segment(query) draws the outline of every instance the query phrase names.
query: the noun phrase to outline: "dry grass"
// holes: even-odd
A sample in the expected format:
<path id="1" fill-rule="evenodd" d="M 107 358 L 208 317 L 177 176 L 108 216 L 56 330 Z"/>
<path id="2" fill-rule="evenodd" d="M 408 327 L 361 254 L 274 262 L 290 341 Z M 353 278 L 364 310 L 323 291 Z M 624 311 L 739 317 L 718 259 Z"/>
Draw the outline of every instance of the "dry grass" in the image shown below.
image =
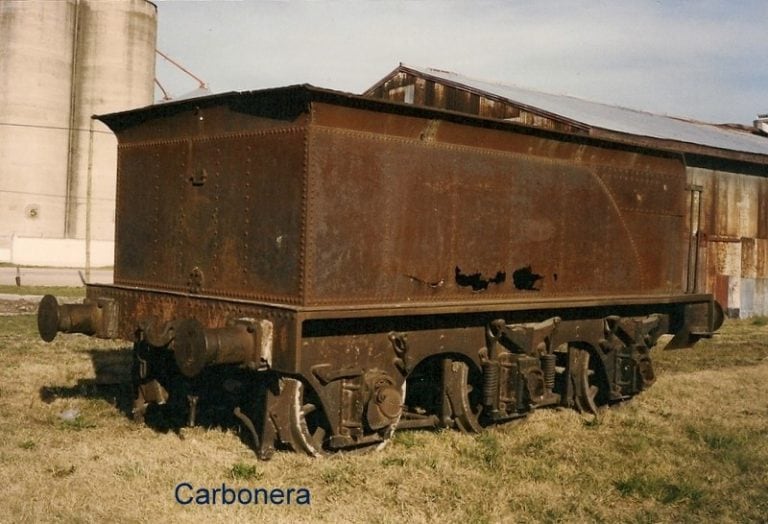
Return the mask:
<path id="1" fill-rule="evenodd" d="M 656 353 L 658 384 L 631 402 L 606 411 L 597 424 L 566 410 L 543 410 L 520 422 L 499 427 L 476 436 L 450 432 L 399 432 L 390 446 L 380 453 L 317 460 L 280 452 L 269 462 L 260 462 L 233 432 L 197 429 L 165 434 L 131 423 L 126 416 L 126 387 L 96 385 L 94 367 L 120 369 L 130 352 L 117 346 L 80 336 L 62 337 L 49 346 L 36 339 L 33 316 L 0 317 L 0 503 L 2 519 L 25 522 L 186 521 L 236 522 L 245 521 L 410 522 L 637 522 L 766 521 L 768 502 L 768 326 L 728 321 L 718 338 L 700 343 L 696 349 Z M 197 486 L 270 487 L 308 487 L 313 495 L 309 506 L 240 506 L 182 507 L 173 501 L 173 488 L 184 480 Z"/>

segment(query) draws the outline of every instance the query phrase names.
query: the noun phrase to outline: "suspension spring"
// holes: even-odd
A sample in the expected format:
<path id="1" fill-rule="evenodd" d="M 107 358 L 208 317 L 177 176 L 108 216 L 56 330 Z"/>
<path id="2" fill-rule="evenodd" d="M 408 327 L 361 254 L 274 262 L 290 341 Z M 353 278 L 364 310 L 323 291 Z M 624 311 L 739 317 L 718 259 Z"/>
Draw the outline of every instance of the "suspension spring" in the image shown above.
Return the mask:
<path id="1" fill-rule="evenodd" d="M 556 363 L 556 355 L 552 354 L 545 354 L 540 357 L 542 370 L 544 375 L 544 382 L 546 390 L 551 391 L 553 390 L 555 385 Z"/>
<path id="2" fill-rule="evenodd" d="M 500 366 L 498 361 L 492 360 L 488 360 L 482 363 L 483 377 L 483 405 L 491 407 L 496 407 L 498 402 L 500 377 Z"/>

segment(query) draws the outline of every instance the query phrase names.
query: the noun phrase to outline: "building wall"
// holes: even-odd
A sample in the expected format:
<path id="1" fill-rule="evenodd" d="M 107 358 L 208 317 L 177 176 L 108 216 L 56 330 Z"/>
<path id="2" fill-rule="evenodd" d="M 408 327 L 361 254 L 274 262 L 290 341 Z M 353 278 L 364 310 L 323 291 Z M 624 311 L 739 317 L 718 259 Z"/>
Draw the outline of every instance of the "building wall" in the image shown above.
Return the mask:
<path id="1" fill-rule="evenodd" d="M 72 57 L 76 11 L 76 0 L 67 0 L 58 2 L 15 2 L 2 0 L 0 4 L 0 236 L 9 237 L 13 233 L 29 236 L 63 237 L 64 233 L 65 199 L 72 89 Z"/>
<path id="2" fill-rule="evenodd" d="M 145 0 L 123 0 L 119 2 L 105 2 L 97 0 L 81 1 L 78 9 L 79 27 L 77 42 L 77 59 L 74 82 L 75 96 L 73 115 L 74 131 L 72 135 L 73 156 L 70 160 L 70 167 L 66 224 L 66 236 L 70 238 L 85 238 L 87 216 L 89 161 L 91 165 L 91 235 L 93 239 L 105 240 L 114 239 L 114 222 L 116 181 L 117 143 L 111 131 L 102 122 L 92 121 L 90 116 L 148 105 L 153 102 L 154 86 L 156 32 L 156 7 Z M 91 150 L 90 125 L 94 130 Z"/>
<path id="3" fill-rule="evenodd" d="M 152 104 L 157 16 L 155 5 L 145 0 L 102 1 L 98 0 L 30 0 L 24 1 L 0 0 L 0 244 L 7 244 L 12 236 L 56 238 L 82 238 L 86 237 L 87 205 L 90 196 L 91 237 L 110 241 L 114 235 L 116 159 L 116 141 L 108 129 L 96 121 L 91 135 L 91 115 Z"/>
<path id="4" fill-rule="evenodd" d="M 768 178 L 730 171 L 688 167 L 689 182 L 702 187 L 702 205 L 701 242 L 702 270 L 699 283 L 703 289 L 714 294 L 729 315 L 743 318 L 755 315 L 768 315 Z"/>

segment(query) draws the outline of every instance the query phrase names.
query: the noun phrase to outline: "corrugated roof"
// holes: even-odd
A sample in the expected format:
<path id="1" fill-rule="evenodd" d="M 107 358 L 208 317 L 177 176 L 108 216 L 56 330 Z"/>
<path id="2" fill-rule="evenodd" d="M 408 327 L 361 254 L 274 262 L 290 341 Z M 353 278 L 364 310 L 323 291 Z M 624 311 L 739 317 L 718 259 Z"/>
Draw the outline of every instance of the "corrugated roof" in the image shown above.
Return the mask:
<path id="1" fill-rule="evenodd" d="M 715 125 L 693 121 L 589 101 L 570 96 L 550 94 L 513 86 L 488 82 L 441 70 L 407 65 L 402 64 L 399 69 L 406 72 L 410 71 L 420 76 L 429 77 L 445 83 L 463 87 L 469 90 L 503 99 L 515 104 L 546 112 L 589 127 L 650 138 L 675 141 L 739 152 L 764 155 L 768 155 L 768 138 L 740 131 L 722 128 Z"/>

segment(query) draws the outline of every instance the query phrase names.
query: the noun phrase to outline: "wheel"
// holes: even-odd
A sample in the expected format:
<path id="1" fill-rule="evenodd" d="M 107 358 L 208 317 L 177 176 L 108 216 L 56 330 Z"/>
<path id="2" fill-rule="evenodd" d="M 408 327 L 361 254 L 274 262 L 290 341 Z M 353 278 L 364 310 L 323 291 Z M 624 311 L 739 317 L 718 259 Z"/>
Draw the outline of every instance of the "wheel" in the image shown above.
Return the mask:
<path id="1" fill-rule="evenodd" d="M 286 405 L 288 409 L 287 422 L 289 427 L 288 434 L 284 436 L 284 432 L 280 431 L 280 437 L 293 451 L 302 452 L 314 457 L 320 457 L 336 451 L 350 451 L 357 452 L 379 450 L 384 448 L 393 436 L 400 418 L 399 416 L 391 423 L 365 436 L 359 445 L 339 449 L 330 447 L 330 425 L 325 415 L 319 398 L 312 392 L 308 392 L 301 381 L 285 377 L 280 395 L 286 397 Z M 402 398 L 405 398 L 405 381 L 402 386 Z"/>
<path id="2" fill-rule="evenodd" d="M 591 363 L 592 358 L 591 354 L 588 350 L 572 346 L 569 349 L 569 378 L 571 386 L 573 405 L 580 412 L 585 413 L 590 413 L 596 416 L 598 413 L 598 408 L 596 400 L 598 394 L 600 390 L 598 386 L 598 379 L 594 367 Z"/>
<path id="3" fill-rule="evenodd" d="M 283 390 L 280 395 L 286 395 L 288 399 L 290 432 L 287 444 L 295 451 L 305 453 L 311 456 L 317 457 L 328 454 L 326 438 L 328 432 L 324 415 L 320 406 L 319 399 L 305 398 L 304 386 L 300 380 L 285 378 L 283 382 Z"/>
<path id="4" fill-rule="evenodd" d="M 445 358 L 442 363 L 443 371 L 443 387 L 444 401 L 449 410 L 444 409 L 445 414 L 452 419 L 456 427 L 462 431 L 476 433 L 482 430 L 480 419 L 482 412 L 482 405 L 478 390 L 472 384 L 470 378 L 470 369 L 468 364 L 459 360 Z"/>

